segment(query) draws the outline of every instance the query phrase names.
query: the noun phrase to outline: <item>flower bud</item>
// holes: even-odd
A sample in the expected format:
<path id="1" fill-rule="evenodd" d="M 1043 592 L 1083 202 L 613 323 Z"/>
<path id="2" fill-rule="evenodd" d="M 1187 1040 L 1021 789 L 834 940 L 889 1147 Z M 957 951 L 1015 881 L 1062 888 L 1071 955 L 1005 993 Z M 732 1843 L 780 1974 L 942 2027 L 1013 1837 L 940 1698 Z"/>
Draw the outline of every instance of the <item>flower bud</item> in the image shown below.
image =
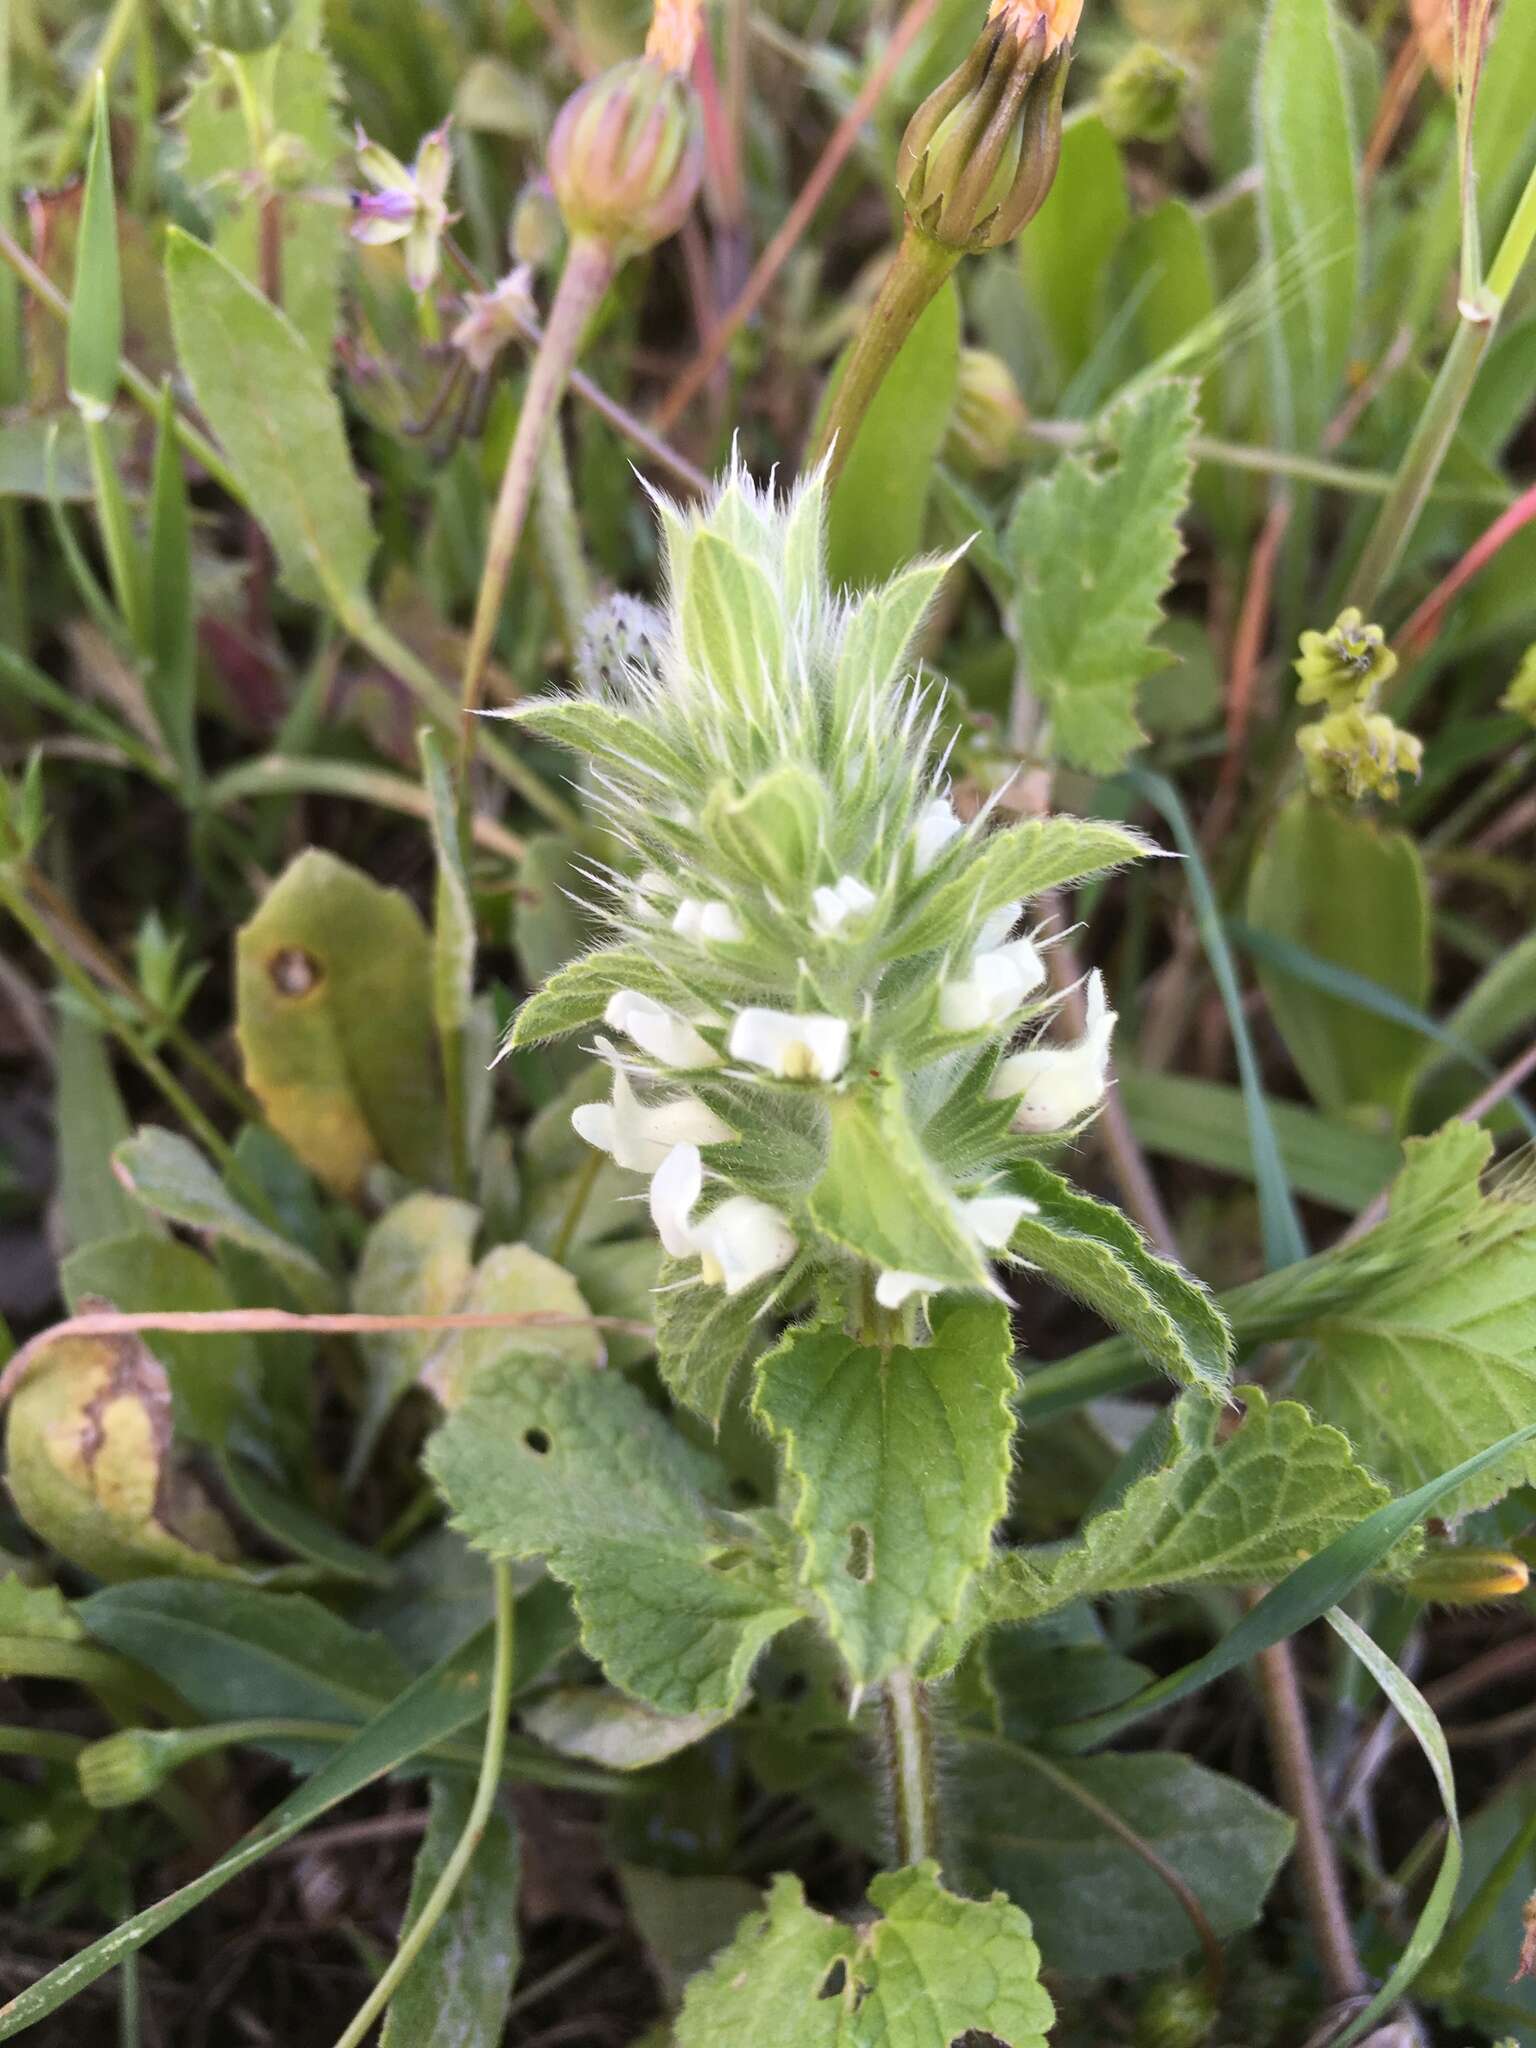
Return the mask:
<path id="1" fill-rule="evenodd" d="M 1498 701 L 1500 709 L 1523 718 L 1536 727 L 1536 643 L 1526 651 L 1513 680 Z"/>
<path id="2" fill-rule="evenodd" d="M 696 95 L 688 81 L 653 55 L 617 64 L 572 94 L 557 117 L 548 148 L 547 167 L 555 195 L 571 235 L 592 237 L 624 256 L 638 253 L 669 237 L 681 225 L 697 193 L 703 169 L 702 123 Z"/>
<path id="3" fill-rule="evenodd" d="M 1148 1988 L 1137 2013 L 1133 2037 L 1136 2048 L 1202 2048 L 1213 2032 L 1219 2014 L 1216 2000 L 1207 1982 L 1179 1975 L 1160 1978 Z"/>
<path id="4" fill-rule="evenodd" d="M 187 1747 L 184 1731 L 131 1728 L 85 1746 L 75 1759 L 80 1788 L 89 1805 L 100 1810 L 131 1805 L 152 1795 L 184 1758 Z"/>
<path id="5" fill-rule="evenodd" d="M 1132 47 L 1106 75 L 1099 93 L 1098 110 L 1104 125 L 1117 141 L 1165 142 L 1177 133 L 1190 78 L 1187 69 L 1174 57 L 1148 41 Z"/>
<path id="6" fill-rule="evenodd" d="M 62 1339 L 49 1347 L 19 1384 L 11 1403 L 7 1435 L 7 1482 L 17 1511 L 36 1536 L 81 1568 L 108 1582 L 162 1571 L 193 1576 L 235 1576 L 236 1544 L 227 1523 L 177 1458 L 173 1435 L 171 1394 L 164 1368 L 137 1337 Z"/>
<path id="7" fill-rule="evenodd" d="M 898 154 L 897 181 L 909 221 L 924 234 L 949 249 L 972 251 L 1000 246 L 1014 238 L 1042 204 L 1054 179 L 1059 157 L 1062 100 L 1081 0 L 1053 0 L 1045 6 L 1002 0 L 966 59 L 919 107 L 907 126 Z"/>
<path id="8" fill-rule="evenodd" d="M 512 254 L 516 262 L 542 273 L 553 265 L 564 243 L 564 226 L 548 177 L 539 177 L 525 185 L 515 203 L 509 237 Z"/>
<path id="9" fill-rule="evenodd" d="M 1418 777 L 1422 766 L 1422 743 L 1415 735 L 1400 728 L 1385 713 L 1368 713 L 1357 705 L 1300 728 L 1297 737 L 1311 791 L 1318 797 L 1356 801 L 1373 794 L 1388 802 L 1397 801 L 1399 778 L 1405 774 Z"/>
<path id="10" fill-rule="evenodd" d="M 1520 1595 L 1527 1590 L 1530 1580 L 1529 1568 L 1522 1558 L 1507 1549 L 1432 1540 L 1428 1542 L 1401 1584 L 1410 1595 L 1422 1601 L 1453 1605 L 1479 1604 Z"/>
<path id="11" fill-rule="evenodd" d="M 947 427 L 944 458 L 962 469 L 979 472 L 1007 469 L 1020 455 L 1028 414 L 1012 372 L 1001 357 L 985 349 L 967 347 L 960 350 L 955 404 Z"/>
<path id="12" fill-rule="evenodd" d="M 269 48 L 286 28 L 293 15 L 293 0 L 195 0 L 191 12 L 193 29 L 201 39 L 224 51 L 244 55 L 254 54 Z"/>

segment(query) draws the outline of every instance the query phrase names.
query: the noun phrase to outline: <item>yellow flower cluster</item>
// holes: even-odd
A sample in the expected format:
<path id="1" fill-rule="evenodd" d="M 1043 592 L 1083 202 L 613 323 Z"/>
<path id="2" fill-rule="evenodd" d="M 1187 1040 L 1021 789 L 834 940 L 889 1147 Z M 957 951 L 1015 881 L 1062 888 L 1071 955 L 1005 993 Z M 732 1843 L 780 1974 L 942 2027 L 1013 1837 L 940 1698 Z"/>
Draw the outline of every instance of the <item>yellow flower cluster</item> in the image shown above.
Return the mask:
<path id="1" fill-rule="evenodd" d="M 1322 797 L 1358 801 L 1371 794 L 1395 802 L 1400 775 L 1420 775 L 1423 744 L 1376 707 L 1379 691 L 1397 670 L 1397 658 L 1378 625 L 1366 623 L 1357 607 L 1344 610 L 1327 633 L 1311 630 L 1300 635 L 1298 702 L 1327 705 L 1328 715 L 1300 729 L 1297 738 L 1312 793 Z"/>

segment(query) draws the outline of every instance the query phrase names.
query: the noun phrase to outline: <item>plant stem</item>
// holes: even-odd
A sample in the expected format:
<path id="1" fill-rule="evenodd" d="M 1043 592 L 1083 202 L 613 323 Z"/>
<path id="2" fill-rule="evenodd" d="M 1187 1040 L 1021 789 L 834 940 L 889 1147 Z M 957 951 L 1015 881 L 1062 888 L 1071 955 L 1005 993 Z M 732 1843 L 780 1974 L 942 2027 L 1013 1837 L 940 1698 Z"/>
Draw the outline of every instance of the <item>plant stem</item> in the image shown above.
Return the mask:
<path id="1" fill-rule="evenodd" d="M 404 776 L 351 761 L 264 755 L 226 771 L 208 784 L 205 794 L 209 808 L 216 810 L 260 798 L 317 793 L 338 796 L 388 809 L 428 822 L 431 817 L 431 801 L 420 785 Z M 473 841 L 484 850 L 514 864 L 522 859 L 526 843 L 489 815 L 476 815 L 471 822 Z"/>
<path id="2" fill-rule="evenodd" d="M 836 480 L 853 449 L 865 414 L 889 369 L 917 321 L 956 266 L 960 251 L 943 246 L 908 223 L 893 261 L 841 375 L 808 459 L 808 466 L 827 457 L 829 484 Z"/>
<path id="3" fill-rule="evenodd" d="M 336 2042 L 336 2048 L 359 2048 L 374 2020 L 383 2012 L 450 1905 L 484 1833 L 496 1797 L 506 1739 L 514 1660 L 514 1607 L 509 1565 L 494 1564 L 495 1642 L 491 1691 L 480 1774 L 464 1829 L 422 1910 L 401 1939 L 394 1957 L 353 2020 Z"/>
<path id="4" fill-rule="evenodd" d="M 569 469 L 558 432 L 547 435 L 538 460 L 534 513 L 539 554 L 553 595 L 567 656 L 574 658 L 593 600 L 592 581 L 583 546 Z"/>
<path id="5" fill-rule="evenodd" d="M 939 1857 L 939 1811 L 933 1715 L 926 1688 L 908 1668 L 893 1671 L 882 1688 L 881 1702 L 886 1748 L 887 1774 L 898 1864 L 904 1866 Z"/>
<path id="6" fill-rule="evenodd" d="M 588 236 L 572 243 L 539 349 L 534 360 L 495 507 L 462 675 L 460 698 L 459 778 L 463 787 L 473 750 L 475 716 L 480 706 L 485 668 L 500 622 L 507 584 L 533 492 L 543 441 L 555 417 L 586 331 L 616 271 L 613 248 Z"/>
<path id="7" fill-rule="evenodd" d="M 1393 485 L 1370 534 L 1350 586 L 1350 599 L 1369 615 L 1398 565 L 1455 435 L 1504 306 L 1519 277 L 1536 237 L 1536 174 L 1532 173 L 1482 288 L 1473 301 L 1462 300 L 1458 325 L 1400 465 Z"/>

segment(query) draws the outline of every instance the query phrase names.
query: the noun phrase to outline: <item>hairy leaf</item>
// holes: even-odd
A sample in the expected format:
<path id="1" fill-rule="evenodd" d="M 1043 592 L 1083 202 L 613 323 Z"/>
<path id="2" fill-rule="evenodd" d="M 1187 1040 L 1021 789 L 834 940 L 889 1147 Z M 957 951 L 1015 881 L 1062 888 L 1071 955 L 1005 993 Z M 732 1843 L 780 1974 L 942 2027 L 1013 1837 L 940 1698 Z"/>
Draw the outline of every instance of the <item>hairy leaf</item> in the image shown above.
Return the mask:
<path id="1" fill-rule="evenodd" d="M 754 1408 L 781 1442 L 801 1550 L 799 1574 L 859 1685 L 869 1685 L 917 1657 L 936 1629 L 954 1618 L 970 1579 L 987 1558 L 993 1527 L 1006 1510 L 1012 1431 L 1012 1342 L 1007 1311 L 999 1302 L 948 1300 L 935 1306 L 932 1341 L 919 1348 L 902 1345 L 883 1352 L 828 1326 L 794 1331 L 760 1363 Z"/>
<path id="2" fill-rule="evenodd" d="M 985 1281 L 986 1265 L 975 1243 L 963 1227 L 944 1188 L 913 1133 L 899 1085 L 887 1080 L 850 1090 L 831 1101 L 831 1147 L 826 1167 L 810 1204 L 818 1226 L 830 1236 L 882 1268 L 920 1273 L 950 1286 L 977 1287 Z"/>
<path id="3" fill-rule="evenodd" d="M 300 598 L 321 599 L 328 591 L 361 592 L 376 545 L 367 499 L 351 459 L 339 407 L 324 369 L 292 322 L 220 256 L 173 225 L 167 232 L 167 283 L 178 355 L 201 410 L 218 436 L 249 503 L 272 539 L 286 582 Z"/>
<path id="4" fill-rule="evenodd" d="M 868 1896 L 881 1917 L 853 1930 L 809 1908 L 797 1877 L 777 1877 L 762 1912 L 751 1915 L 708 1971 L 689 1984 L 676 2030 L 677 2048 L 948 2048 L 957 2037 L 977 2029 L 1010 2048 L 1044 2048 L 1055 2010 L 1038 1977 L 1040 1958 L 1027 1916 L 999 1893 L 987 1900 L 961 1899 L 942 1889 L 934 1862 L 882 1874 L 871 1883 Z"/>
<path id="5" fill-rule="evenodd" d="M 693 1263 L 667 1259 L 658 1278 L 655 1300 L 658 1370 L 672 1397 L 693 1409 L 717 1429 L 732 1375 L 757 1336 L 758 1320 L 776 1285 L 776 1275 L 731 1297 L 722 1289 L 699 1284 Z"/>
<path id="6" fill-rule="evenodd" d="M 485 1368 L 427 1448 L 427 1465 L 465 1536 L 497 1558 L 545 1555 L 552 1571 L 572 1589 L 587 1648 L 615 1684 L 669 1715 L 728 1711 L 738 1700 L 757 1652 L 800 1612 L 782 1588 L 780 1563 L 753 1523 L 721 1507 L 726 1476 L 711 1456 L 688 1444 L 628 1381 L 526 1352 Z"/>
<path id="7" fill-rule="evenodd" d="M 1015 630 L 1028 684 L 1049 715 L 1056 750 L 1072 765 L 1100 773 L 1116 770 L 1145 738 L 1135 716 L 1137 683 L 1167 662 L 1150 644 L 1161 619 L 1160 602 L 1181 550 L 1179 523 L 1188 501 L 1193 466 L 1190 445 L 1196 422 L 1193 384 L 1175 380 L 1152 384 L 1109 410 L 1101 426 L 1110 455 L 1072 454 L 1021 493 L 1004 542 L 1016 579 Z"/>
<path id="8" fill-rule="evenodd" d="M 1009 1173 L 1012 1186 L 1035 1203 L 1039 1213 L 1021 1218 L 1010 1241 L 1010 1252 L 1089 1305 L 1126 1334 L 1178 1382 L 1220 1392 L 1227 1383 L 1233 1341 L 1224 1318 L 1205 1287 L 1170 1262 L 1155 1255 L 1120 1210 L 1082 1194 L 1037 1161 L 1018 1161 Z"/>

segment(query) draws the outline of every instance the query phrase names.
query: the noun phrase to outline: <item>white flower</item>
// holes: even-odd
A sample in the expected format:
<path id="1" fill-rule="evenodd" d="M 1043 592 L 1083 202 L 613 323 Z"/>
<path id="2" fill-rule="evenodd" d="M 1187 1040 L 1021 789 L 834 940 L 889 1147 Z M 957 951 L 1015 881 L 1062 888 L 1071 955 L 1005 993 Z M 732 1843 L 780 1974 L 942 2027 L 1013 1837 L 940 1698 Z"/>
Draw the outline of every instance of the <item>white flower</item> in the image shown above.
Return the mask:
<path id="1" fill-rule="evenodd" d="M 849 918 L 861 916 L 875 905 L 876 894 L 855 877 L 845 874 L 832 886 L 819 886 L 813 892 L 812 924 L 820 936 L 829 937 L 837 933 Z"/>
<path id="2" fill-rule="evenodd" d="M 745 935 L 729 904 L 686 897 L 680 903 L 672 921 L 672 930 L 686 939 L 696 942 L 739 942 Z"/>
<path id="3" fill-rule="evenodd" d="M 939 994 L 940 1025 L 946 1032 L 963 1033 L 996 1027 L 1010 1018 L 1046 978 L 1046 968 L 1034 943 L 1027 937 L 975 952 L 966 975 L 943 983 Z"/>
<path id="4" fill-rule="evenodd" d="M 1005 1195 L 984 1195 L 955 1203 L 960 1220 L 980 1245 L 991 1251 L 1006 1249 L 1022 1216 L 1039 1213 L 1037 1204 L 1028 1198 Z M 893 1269 L 882 1272 L 877 1279 L 875 1293 L 878 1304 L 889 1309 L 900 1308 L 910 1296 L 941 1291 L 947 1283 L 910 1271 Z"/>
<path id="5" fill-rule="evenodd" d="M 937 798 L 930 801 L 919 816 L 915 827 L 914 850 L 914 870 L 921 877 L 932 868 L 942 851 L 962 829 L 961 822 L 948 798 Z"/>
<path id="6" fill-rule="evenodd" d="M 978 953 L 989 951 L 1001 946 L 1007 941 L 1023 914 L 1024 900 L 1016 900 L 998 907 L 984 919 L 975 941 L 974 951 Z"/>
<path id="7" fill-rule="evenodd" d="M 612 1028 L 626 1033 L 639 1047 L 665 1066 L 687 1069 L 718 1065 L 722 1056 L 707 1043 L 688 1021 L 666 1006 L 633 991 L 620 990 L 611 997 L 604 1012 L 605 1022 Z"/>
<path id="8" fill-rule="evenodd" d="M 1062 1129 L 1098 1105 L 1107 1084 L 1110 1041 L 1116 1016 L 1108 1007 L 1102 976 L 1095 970 L 1088 979 L 1086 1032 L 1076 1043 L 1063 1047 L 1035 1045 L 1004 1060 L 998 1068 L 989 1091 L 993 1099 L 1019 1098 L 1013 1123 L 1026 1132 L 1043 1133 Z"/>
<path id="9" fill-rule="evenodd" d="M 611 1155 L 617 1165 L 635 1172 L 652 1174 L 676 1145 L 683 1144 L 698 1146 L 726 1142 L 735 1135 L 728 1126 L 694 1097 L 685 1094 L 647 1105 L 639 1100 L 622 1065 L 614 1064 L 612 1101 L 581 1105 L 572 1112 L 572 1125 L 586 1142 Z M 607 1055 L 613 1050 L 601 1039 L 598 1047 Z"/>
<path id="10" fill-rule="evenodd" d="M 749 1007 L 737 1014 L 728 1042 L 731 1055 L 783 1078 L 832 1080 L 841 1072 L 847 1060 L 850 1027 L 844 1020 L 823 1014 L 797 1015 L 767 1008 Z"/>
<path id="11" fill-rule="evenodd" d="M 731 1296 L 790 1263 L 798 1243 L 784 1216 L 767 1204 L 745 1195 L 731 1196 L 695 1227 L 690 1217 L 702 1191 L 703 1174 L 700 1153 L 695 1145 L 681 1142 L 666 1156 L 653 1177 L 650 1194 L 651 1214 L 663 1246 L 673 1258 L 701 1257 L 701 1277 L 707 1285 L 722 1285 Z"/>

